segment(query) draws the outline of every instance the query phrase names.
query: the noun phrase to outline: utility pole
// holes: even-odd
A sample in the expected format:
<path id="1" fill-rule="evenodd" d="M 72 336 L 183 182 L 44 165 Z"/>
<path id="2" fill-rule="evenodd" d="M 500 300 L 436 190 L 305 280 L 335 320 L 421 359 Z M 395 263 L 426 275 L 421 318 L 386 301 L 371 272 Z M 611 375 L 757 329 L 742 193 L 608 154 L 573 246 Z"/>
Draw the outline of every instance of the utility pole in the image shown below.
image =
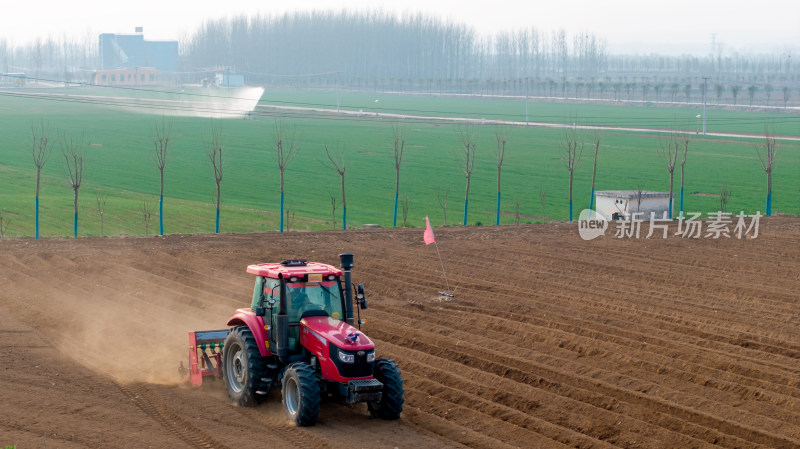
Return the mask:
<path id="1" fill-rule="evenodd" d="M 705 137 L 706 133 L 706 105 L 707 85 L 707 81 L 710 77 L 703 77 L 704 81 L 703 96 L 703 117 L 702 128 L 703 134 Z"/>

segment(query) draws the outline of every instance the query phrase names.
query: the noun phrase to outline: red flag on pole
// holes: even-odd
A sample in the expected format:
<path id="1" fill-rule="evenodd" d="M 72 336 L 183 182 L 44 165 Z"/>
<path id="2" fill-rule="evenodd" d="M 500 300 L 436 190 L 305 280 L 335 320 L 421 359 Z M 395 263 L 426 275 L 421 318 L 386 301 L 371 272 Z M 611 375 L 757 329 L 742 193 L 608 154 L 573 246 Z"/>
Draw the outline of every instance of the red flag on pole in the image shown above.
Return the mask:
<path id="1" fill-rule="evenodd" d="M 424 241 L 426 245 L 433 243 L 435 243 L 435 240 L 432 228 L 431 227 L 428 217 L 427 216 L 425 217 L 426 221 L 426 229 L 424 233 Z"/>

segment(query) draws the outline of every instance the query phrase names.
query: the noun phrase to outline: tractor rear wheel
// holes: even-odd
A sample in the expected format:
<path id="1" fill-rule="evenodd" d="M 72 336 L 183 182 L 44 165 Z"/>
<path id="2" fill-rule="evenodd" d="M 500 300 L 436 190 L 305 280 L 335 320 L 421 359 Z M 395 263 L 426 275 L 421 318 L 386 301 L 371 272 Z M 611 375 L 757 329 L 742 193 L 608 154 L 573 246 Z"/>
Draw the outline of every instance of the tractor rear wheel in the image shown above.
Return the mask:
<path id="1" fill-rule="evenodd" d="M 264 387 L 262 379 L 267 377 L 267 364 L 265 359 L 261 356 L 251 330 L 246 326 L 237 326 L 230 331 L 224 343 L 223 356 L 223 376 L 229 397 L 240 406 L 256 406 L 260 401 L 260 396 L 256 393 Z"/>
<path id="2" fill-rule="evenodd" d="M 393 360 L 380 358 L 376 360 L 373 370 L 374 377 L 383 384 L 382 396 L 381 400 L 367 403 L 369 411 L 371 415 L 384 420 L 394 420 L 399 419 L 402 411 L 404 400 L 404 391 L 403 382 L 400 371 L 397 365 Z"/>
<path id="3" fill-rule="evenodd" d="M 320 408 L 320 389 L 315 372 L 310 365 L 300 362 L 287 365 L 282 382 L 282 394 L 284 411 L 288 420 L 299 426 L 312 426 L 316 424 Z"/>

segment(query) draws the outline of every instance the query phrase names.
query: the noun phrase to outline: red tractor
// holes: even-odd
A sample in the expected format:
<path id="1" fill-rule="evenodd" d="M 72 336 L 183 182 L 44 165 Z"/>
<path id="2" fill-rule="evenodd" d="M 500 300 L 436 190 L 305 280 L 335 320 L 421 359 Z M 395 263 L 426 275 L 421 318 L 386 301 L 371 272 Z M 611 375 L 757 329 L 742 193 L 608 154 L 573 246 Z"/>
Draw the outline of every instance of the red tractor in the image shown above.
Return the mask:
<path id="1" fill-rule="evenodd" d="M 256 276 L 251 308 L 238 309 L 227 323 L 230 329 L 190 332 L 190 379 L 193 385 L 201 385 L 205 376 L 223 377 L 229 397 L 240 406 L 256 406 L 275 387 L 281 388 L 283 405 L 287 419 L 301 426 L 311 426 L 317 422 L 321 399 L 327 398 L 349 403 L 366 402 L 370 413 L 376 417 L 389 420 L 399 419 L 404 401 L 404 391 L 401 373 L 394 361 L 375 357 L 374 343 L 360 329 L 361 319 L 354 328 L 353 290 L 359 309 L 367 309 L 362 283 L 353 289 L 350 270 L 353 266 L 353 254 L 340 254 L 341 270 L 330 265 L 297 259 L 248 266 L 247 272 Z"/>

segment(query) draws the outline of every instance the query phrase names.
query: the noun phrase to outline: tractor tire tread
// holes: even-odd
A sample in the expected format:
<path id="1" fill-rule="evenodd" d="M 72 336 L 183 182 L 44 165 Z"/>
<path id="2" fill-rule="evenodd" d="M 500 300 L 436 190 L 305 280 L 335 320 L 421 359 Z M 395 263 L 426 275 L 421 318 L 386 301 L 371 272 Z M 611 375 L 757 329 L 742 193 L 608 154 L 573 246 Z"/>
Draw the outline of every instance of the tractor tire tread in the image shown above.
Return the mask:
<path id="1" fill-rule="evenodd" d="M 267 359 L 261 356 L 256 342 L 250 330 L 247 326 L 237 326 L 232 329 L 229 334 L 228 339 L 237 338 L 246 354 L 247 362 L 247 378 L 243 390 L 240 394 L 235 394 L 229 387 L 226 379 L 226 387 L 229 397 L 240 406 L 250 407 L 257 406 L 263 398 L 255 392 L 265 390 L 269 384 L 262 379 L 270 377 L 267 368 Z M 223 374 L 228 375 L 224 365 L 227 357 L 223 356 Z M 225 349 L 229 347 L 226 339 Z"/>
<path id="2" fill-rule="evenodd" d="M 291 376 L 295 377 L 298 385 L 299 401 L 298 411 L 294 417 L 290 416 L 284 402 L 284 409 L 289 420 L 294 422 L 298 426 L 314 426 L 317 422 L 319 414 L 321 399 L 320 389 L 316 373 L 310 365 L 302 362 L 296 362 L 288 365 L 283 377 L 283 387 L 287 385 L 287 378 Z"/>
<path id="3" fill-rule="evenodd" d="M 401 373 L 397 365 L 392 359 L 376 359 L 373 372 L 376 379 L 383 383 L 382 398 L 380 401 L 368 402 L 368 409 L 372 416 L 386 420 L 394 420 L 399 419 L 402 412 L 404 401 L 404 389 Z"/>

